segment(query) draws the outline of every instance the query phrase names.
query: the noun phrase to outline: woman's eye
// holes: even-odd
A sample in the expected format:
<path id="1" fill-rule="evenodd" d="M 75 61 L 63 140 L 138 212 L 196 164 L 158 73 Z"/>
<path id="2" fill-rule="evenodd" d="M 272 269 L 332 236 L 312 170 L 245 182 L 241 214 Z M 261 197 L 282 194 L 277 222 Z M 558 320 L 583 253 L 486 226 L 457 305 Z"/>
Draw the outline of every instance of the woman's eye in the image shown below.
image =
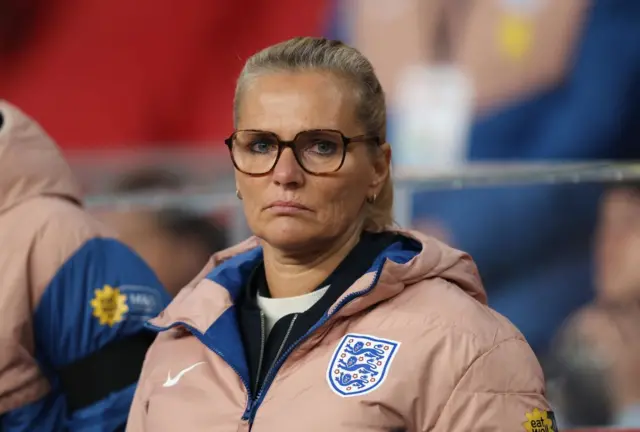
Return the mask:
<path id="1" fill-rule="evenodd" d="M 312 152 L 313 151 L 319 154 L 326 155 L 335 153 L 337 146 L 335 143 L 328 141 L 317 141 L 312 148 Z"/>
<path id="2" fill-rule="evenodd" d="M 263 141 L 258 141 L 251 143 L 249 147 L 252 152 L 261 153 L 263 153 L 268 152 L 271 146 L 270 144 Z"/>

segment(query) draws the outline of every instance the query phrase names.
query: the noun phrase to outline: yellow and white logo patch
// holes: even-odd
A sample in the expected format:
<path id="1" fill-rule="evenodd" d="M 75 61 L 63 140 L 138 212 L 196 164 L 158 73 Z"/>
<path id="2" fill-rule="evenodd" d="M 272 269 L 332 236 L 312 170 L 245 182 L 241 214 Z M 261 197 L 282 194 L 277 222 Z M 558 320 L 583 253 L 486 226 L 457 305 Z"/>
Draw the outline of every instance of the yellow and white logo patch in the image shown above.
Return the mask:
<path id="1" fill-rule="evenodd" d="M 526 421 L 522 424 L 524 428 L 527 432 L 558 432 L 557 426 L 555 421 L 555 417 L 552 411 L 542 411 L 536 408 L 531 412 L 526 414 Z"/>
<path id="2" fill-rule="evenodd" d="M 129 309 L 126 303 L 127 297 L 126 295 L 120 293 L 119 288 L 114 288 L 109 285 L 104 285 L 103 289 L 95 289 L 95 296 L 90 303 L 93 309 L 93 316 L 99 319 L 99 323 L 102 325 L 107 325 L 111 327 L 116 324 L 122 321 Z"/>

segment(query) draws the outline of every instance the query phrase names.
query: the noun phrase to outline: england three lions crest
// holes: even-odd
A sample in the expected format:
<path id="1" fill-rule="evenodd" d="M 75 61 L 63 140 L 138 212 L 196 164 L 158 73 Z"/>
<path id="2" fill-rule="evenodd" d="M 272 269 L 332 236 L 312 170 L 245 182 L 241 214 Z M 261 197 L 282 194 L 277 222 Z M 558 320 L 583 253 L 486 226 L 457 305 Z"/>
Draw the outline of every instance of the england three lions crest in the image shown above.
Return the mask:
<path id="1" fill-rule="evenodd" d="M 353 334 L 347 334 L 340 342 L 333 356 L 328 368 L 327 377 L 331 389 L 340 396 L 346 397 L 362 395 L 371 392 L 382 384 L 388 372 L 394 357 L 401 343 L 365 335 Z"/>

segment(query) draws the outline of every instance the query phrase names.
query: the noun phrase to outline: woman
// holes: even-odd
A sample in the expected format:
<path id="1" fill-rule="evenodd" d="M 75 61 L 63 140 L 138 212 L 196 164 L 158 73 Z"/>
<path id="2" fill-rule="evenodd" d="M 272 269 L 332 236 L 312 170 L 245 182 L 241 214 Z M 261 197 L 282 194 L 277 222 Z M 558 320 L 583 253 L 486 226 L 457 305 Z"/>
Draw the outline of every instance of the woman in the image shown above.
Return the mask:
<path id="1" fill-rule="evenodd" d="M 389 173 L 391 150 L 385 139 L 385 96 L 369 62 L 353 48 L 326 39 L 298 38 L 265 49 L 248 60 L 237 83 L 235 105 L 236 130 L 227 141 L 236 170 L 237 193 L 255 237 L 214 256 L 209 265 L 152 324 L 160 333 L 148 354 L 128 423 L 128 431 L 386 431 L 555 430 L 539 365 L 524 339 L 507 320 L 488 309 L 476 267 L 468 256 L 419 233 L 392 230 L 392 185 Z"/>

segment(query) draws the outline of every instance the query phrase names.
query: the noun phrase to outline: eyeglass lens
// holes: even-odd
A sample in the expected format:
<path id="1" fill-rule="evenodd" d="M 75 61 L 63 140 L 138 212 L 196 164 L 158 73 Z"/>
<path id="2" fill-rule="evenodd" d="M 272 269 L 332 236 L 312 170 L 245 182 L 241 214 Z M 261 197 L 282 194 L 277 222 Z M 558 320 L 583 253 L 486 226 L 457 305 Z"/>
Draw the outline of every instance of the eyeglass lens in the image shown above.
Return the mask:
<path id="1" fill-rule="evenodd" d="M 343 159 L 345 147 L 343 135 L 336 131 L 329 131 L 320 130 L 316 131 L 303 131 L 296 136 L 292 146 L 297 160 L 305 170 L 315 173 L 328 173 L 339 169 Z M 232 155 L 239 170 L 251 174 L 260 174 L 269 172 L 274 166 L 278 157 L 280 145 L 280 140 L 276 135 L 270 132 L 254 131 L 237 131 L 232 142 Z"/>

